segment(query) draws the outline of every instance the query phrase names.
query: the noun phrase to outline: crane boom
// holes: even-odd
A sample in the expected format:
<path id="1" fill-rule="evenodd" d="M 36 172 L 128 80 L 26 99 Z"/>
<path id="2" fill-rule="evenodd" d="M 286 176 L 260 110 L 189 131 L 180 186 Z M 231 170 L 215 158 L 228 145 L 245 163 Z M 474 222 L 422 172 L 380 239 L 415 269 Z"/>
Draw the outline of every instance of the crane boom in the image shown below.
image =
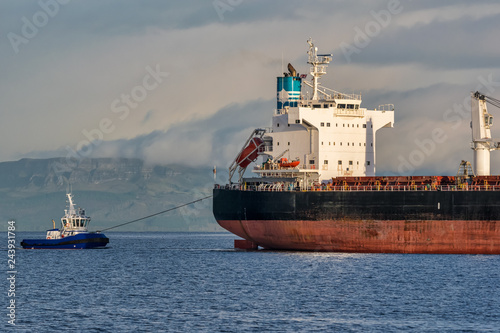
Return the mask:
<path id="1" fill-rule="evenodd" d="M 472 148 L 474 151 L 474 164 L 475 174 L 478 175 L 485 176 L 490 175 L 490 151 L 499 149 L 499 143 L 492 140 L 491 135 L 491 128 L 493 124 L 493 116 L 488 113 L 486 102 L 487 103 L 500 108 L 500 100 L 487 96 L 477 91 L 471 94 L 471 117 L 472 139 Z"/>

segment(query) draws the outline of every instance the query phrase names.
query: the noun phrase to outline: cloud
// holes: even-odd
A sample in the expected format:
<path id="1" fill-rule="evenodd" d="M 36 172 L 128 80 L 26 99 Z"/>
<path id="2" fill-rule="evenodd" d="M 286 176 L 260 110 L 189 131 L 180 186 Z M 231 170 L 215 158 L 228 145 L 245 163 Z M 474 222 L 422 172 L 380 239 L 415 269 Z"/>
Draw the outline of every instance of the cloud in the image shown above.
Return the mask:
<path id="1" fill-rule="evenodd" d="M 26 44 L 20 45 L 19 53 L 15 54 L 5 33 L 21 31 L 23 17 L 30 19 L 41 8 L 37 2 L 1 2 L 0 10 L 7 14 L 0 24 L 4 36 L 0 40 L 0 97 L 2 101 L 2 120 L 0 124 L 0 160 L 51 155 L 65 156 L 68 147 L 75 150 L 86 137 L 83 133 L 98 128 L 103 119 L 111 120 L 114 129 L 103 136 L 103 143 L 94 149 L 93 154 L 103 156 L 144 157 L 151 161 L 185 163 L 196 165 L 229 163 L 253 128 L 269 124 L 274 104 L 276 78 L 290 61 L 300 73 L 308 73 L 306 38 L 313 37 L 321 52 L 335 54 L 326 76 L 321 79 L 325 86 L 348 93 L 362 92 L 364 106 L 371 108 L 387 103 L 396 104 L 396 123 L 394 129 L 381 131 L 378 141 L 379 171 L 392 173 L 398 165 L 398 156 L 405 156 L 436 127 L 442 127 L 450 137 L 417 168 L 432 171 L 443 169 L 452 172 L 452 161 L 471 153 L 467 146 L 470 134 L 465 124 L 459 131 L 449 129 L 442 115 L 457 101 L 461 102 L 478 83 L 478 77 L 492 75 L 495 81 L 500 81 L 500 71 L 496 59 L 500 46 L 494 43 L 499 26 L 500 7 L 496 1 L 455 1 L 425 1 L 401 2 L 403 9 L 348 62 L 339 46 L 343 42 L 353 44 L 357 27 L 363 30 L 367 23 L 374 20 L 373 13 L 387 9 L 389 1 L 317 1 L 314 6 L 302 1 L 234 1 L 221 20 L 212 1 L 193 1 L 177 2 L 153 1 L 142 2 L 98 1 L 69 2 Z M 158 66 L 170 75 L 125 116 L 113 111 L 113 103 L 143 84 L 148 68 Z M 486 92 L 497 97 L 499 92 Z"/>
<path id="2" fill-rule="evenodd" d="M 225 167 L 229 165 L 235 157 L 245 140 L 254 128 L 269 126 L 269 118 L 273 113 L 274 100 L 257 100 L 242 105 L 232 104 L 223 108 L 208 118 L 182 123 L 163 131 L 156 131 L 127 140 L 121 140 L 105 141 L 92 147 L 91 157 L 123 157 L 144 159 L 147 163 L 156 164 L 182 164 L 192 166 L 204 166 L 217 165 Z"/>

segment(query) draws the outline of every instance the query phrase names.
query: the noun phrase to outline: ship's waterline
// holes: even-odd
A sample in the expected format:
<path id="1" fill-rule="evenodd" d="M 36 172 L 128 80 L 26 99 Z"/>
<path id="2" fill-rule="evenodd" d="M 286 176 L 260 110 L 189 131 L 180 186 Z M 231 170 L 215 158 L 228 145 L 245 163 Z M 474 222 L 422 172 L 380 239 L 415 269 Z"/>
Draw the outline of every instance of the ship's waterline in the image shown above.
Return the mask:
<path id="1" fill-rule="evenodd" d="M 251 191 L 214 188 L 214 215 L 221 226 L 234 234 L 269 249 L 352 252 L 395 253 L 500 254 L 500 220 L 490 219 L 494 216 L 500 216 L 500 206 L 493 202 L 500 202 L 500 191 L 443 191 L 306 191 L 292 192 L 288 191 L 268 192 Z M 484 210 L 484 202 L 489 202 L 488 210 Z"/>

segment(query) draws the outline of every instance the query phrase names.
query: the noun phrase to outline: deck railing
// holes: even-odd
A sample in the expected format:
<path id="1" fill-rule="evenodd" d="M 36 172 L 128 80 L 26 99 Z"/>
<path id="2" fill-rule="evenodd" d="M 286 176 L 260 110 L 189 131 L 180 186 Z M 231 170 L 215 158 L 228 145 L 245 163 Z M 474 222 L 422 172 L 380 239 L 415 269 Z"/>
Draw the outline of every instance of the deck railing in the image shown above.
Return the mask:
<path id="1" fill-rule="evenodd" d="M 233 184 L 231 185 L 215 185 L 216 189 L 221 188 L 231 190 L 254 191 L 264 191 L 268 192 L 287 191 L 329 191 L 344 192 L 381 191 L 462 191 L 500 191 L 500 185 L 428 185 L 362 185 L 358 186 L 354 185 L 336 186 L 323 185 L 319 186 L 312 186 L 305 188 L 296 187 L 291 184 L 283 184 L 278 183 L 274 184 L 248 185 Z"/>

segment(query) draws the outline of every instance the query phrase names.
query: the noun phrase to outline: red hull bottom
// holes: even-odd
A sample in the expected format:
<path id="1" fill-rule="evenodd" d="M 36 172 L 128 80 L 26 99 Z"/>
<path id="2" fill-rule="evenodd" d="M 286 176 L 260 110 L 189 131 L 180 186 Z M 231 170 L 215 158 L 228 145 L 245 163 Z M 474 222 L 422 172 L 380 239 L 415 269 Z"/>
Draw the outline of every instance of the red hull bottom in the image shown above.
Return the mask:
<path id="1" fill-rule="evenodd" d="M 418 221 L 393 220 L 389 221 L 375 220 L 298 221 L 292 220 L 218 220 L 219 224 L 227 230 L 247 240 L 254 242 L 267 249 L 343 252 L 368 253 L 405 253 L 450 254 L 500 254 L 500 221 L 452 221 L 448 220 Z"/>

